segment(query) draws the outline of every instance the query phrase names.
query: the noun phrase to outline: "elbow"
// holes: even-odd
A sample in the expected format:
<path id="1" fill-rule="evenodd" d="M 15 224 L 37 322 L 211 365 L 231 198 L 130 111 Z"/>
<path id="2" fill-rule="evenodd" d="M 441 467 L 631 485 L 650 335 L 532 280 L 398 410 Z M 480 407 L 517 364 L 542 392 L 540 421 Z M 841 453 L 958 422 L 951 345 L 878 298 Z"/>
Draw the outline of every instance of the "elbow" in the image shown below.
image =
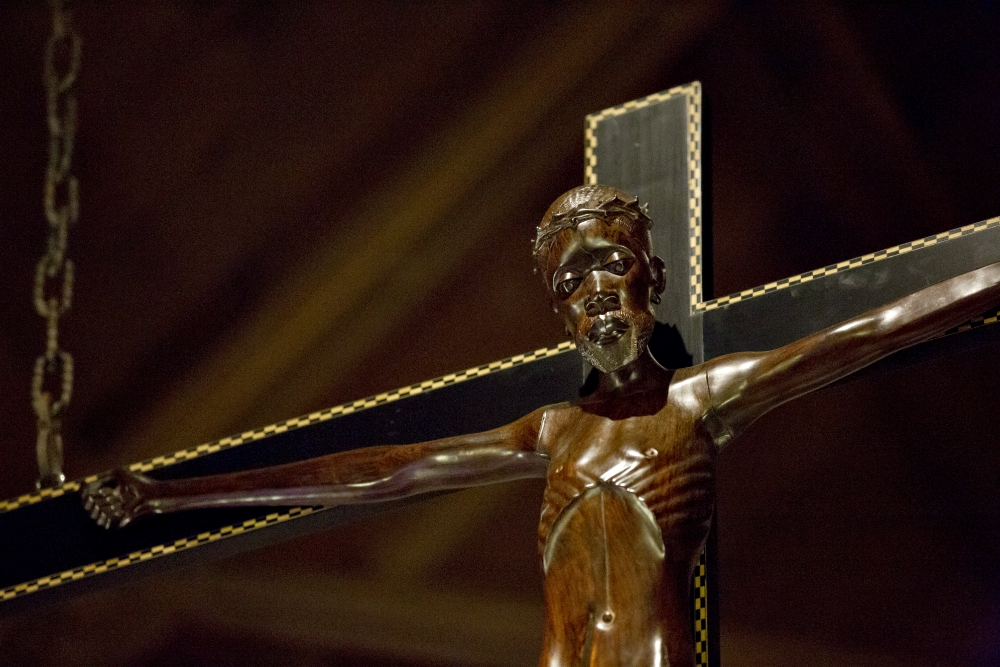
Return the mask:
<path id="1" fill-rule="evenodd" d="M 830 331 L 833 337 L 849 344 L 886 335 L 897 329 L 904 318 L 905 314 L 900 307 L 896 306 L 877 310 L 834 326 Z"/>
<path id="2" fill-rule="evenodd" d="M 908 325 L 912 322 L 914 313 L 908 311 L 905 305 L 897 303 L 871 312 L 836 326 L 830 330 L 831 340 L 835 346 L 847 353 L 847 358 L 854 357 L 862 366 L 868 364 L 895 350 L 913 343 L 907 340 L 910 333 Z"/>

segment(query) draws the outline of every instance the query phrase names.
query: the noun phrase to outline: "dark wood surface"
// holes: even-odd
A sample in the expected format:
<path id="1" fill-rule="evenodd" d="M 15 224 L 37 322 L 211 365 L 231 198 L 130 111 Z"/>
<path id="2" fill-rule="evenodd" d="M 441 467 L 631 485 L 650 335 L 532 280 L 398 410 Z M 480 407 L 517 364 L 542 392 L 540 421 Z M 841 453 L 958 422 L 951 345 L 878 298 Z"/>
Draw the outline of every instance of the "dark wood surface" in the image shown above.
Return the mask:
<path id="1" fill-rule="evenodd" d="M 148 472 L 152 479 L 167 480 L 259 468 L 372 445 L 409 443 L 497 427 L 545 404 L 571 399 L 577 393 L 581 364 L 574 354 L 562 354 L 444 387 L 401 401 L 388 403 L 257 440 L 188 461 L 180 460 Z M 146 552 L 184 539 L 266 517 L 273 509 L 245 508 L 238 510 L 209 510 L 164 518 L 155 524 L 113 533 L 98 529 L 83 510 L 78 492 L 27 505 L 0 515 L 3 535 L 18 536 L 0 544 L 0 589 L 137 552 Z M 293 536 L 398 508 L 398 502 L 363 508 L 341 508 L 269 527 L 267 533 L 250 532 L 224 544 L 213 541 L 198 547 L 205 559 L 284 541 Z M 117 581 L 142 575 L 134 570 L 170 568 L 169 564 L 147 561 L 128 565 L 131 570 L 101 575 Z M 19 597 L 1 603 L 4 613 L 41 602 Z M 52 589 L 30 594 L 48 599 L 76 593 Z M 197 561 L 198 554 L 184 555 L 184 563 Z M 501 394 L 510 398 L 502 403 L 493 400 Z M 90 588 L 102 586 L 99 582 L 91 582 Z"/>
<path id="2" fill-rule="evenodd" d="M 646 348 L 656 323 L 653 308 L 665 286 L 663 261 L 652 256 L 647 218 L 631 196 L 608 186 L 581 186 L 562 195 L 548 210 L 539 228 L 536 256 L 552 300 L 578 349 L 595 366 L 596 387 L 564 403 L 541 408 L 502 427 L 420 443 L 366 447 L 283 464 L 210 476 L 156 480 L 122 468 L 89 484 L 83 495 L 92 519 L 106 529 L 124 530 L 148 516 L 197 509 L 254 506 L 361 505 L 520 479 L 546 478 L 539 532 L 546 593 L 546 623 L 540 665 L 702 664 L 692 631 L 691 582 L 700 554 L 704 551 L 715 509 L 717 455 L 767 412 L 837 381 L 893 353 L 941 336 L 1000 304 L 1000 262 L 940 282 L 773 350 L 728 353 L 684 369 L 670 370 L 658 365 Z"/>
<path id="3" fill-rule="evenodd" d="M 79 379 L 70 412 L 68 469 L 76 477 L 563 340 L 542 303 L 520 297 L 540 287 L 526 250 L 538 212 L 559 192 L 580 182 L 582 115 L 683 82 L 700 79 L 712 94 L 715 134 L 716 294 L 731 293 L 998 214 L 996 18 L 987 9 L 744 5 L 617 9 L 603 17 L 551 5 L 530 11 L 499 5 L 461 12 L 370 6 L 344 17 L 341 9 L 200 8 L 139 3 L 112 11 L 85 6 L 78 13 L 85 40 L 80 152 L 84 212 L 70 242 L 79 269 L 77 299 L 62 340 L 77 355 Z M 873 377 L 780 408 L 756 424 L 720 464 L 723 656 L 727 665 L 756 664 L 989 664 L 997 649 L 996 449 L 990 435 L 996 411 L 976 398 L 997 393 L 994 357 L 962 355 L 894 372 L 895 401 Z M 0 624 L 4 659 L 13 664 L 187 664 L 197 652 L 235 665 L 281 653 L 301 663 L 386 660 L 393 664 L 523 664 L 537 656 L 542 594 L 536 578 L 514 575 L 533 568 L 539 487 L 527 482 L 440 499 L 361 525 L 54 607 Z M 45 136 L 38 68 L 47 27 L 43 5 L 3 4 L 3 132 L 2 276 L 3 497 L 26 492 L 33 482 L 33 432 L 26 380 L 42 343 L 40 323 L 30 310 L 30 277 L 44 237 L 38 199 Z M 303 294 L 330 291 L 310 251 L 344 257 L 332 238 L 350 234 L 366 243 L 372 230 L 391 228 L 382 238 L 426 249 L 447 239 L 456 260 L 427 253 L 411 264 L 382 265 L 372 286 L 384 297 L 362 318 L 383 318 L 325 346 L 329 322 L 300 318 Z M 438 236 L 414 236 L 410 172 L 432 185 L 455 163 L 473 181 L 454 208 L 428 215 Z M 524 324 L 490 336 L 497 311 L 522 313 Z M 941 410 L 963 415 L 960 437 L 938 427 Z M 275 338 L 259 332 L 289 320 L 314 322 Z M 449 640 L 435 623 L 442 618 L 462 625 L 462 640 Z M 373 201 L 389 201 L 397 216 L 360 215 Z M 503 282 L 512 262 L 520 262 L 521 286 Z M 551 87 L 553 70 L 570 74 L 565 88 Z"/>

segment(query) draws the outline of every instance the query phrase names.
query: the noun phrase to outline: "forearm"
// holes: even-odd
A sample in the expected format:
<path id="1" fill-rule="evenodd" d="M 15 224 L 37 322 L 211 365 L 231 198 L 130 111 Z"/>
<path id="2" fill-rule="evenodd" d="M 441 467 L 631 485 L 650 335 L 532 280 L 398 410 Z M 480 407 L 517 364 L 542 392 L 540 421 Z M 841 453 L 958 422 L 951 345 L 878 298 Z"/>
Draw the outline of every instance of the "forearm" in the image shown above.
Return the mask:
<path id="1" fill-rule="evenodd" d="M 282 465 L 212 476 L 165 481 L 152 481 L 140 491 L 146 512 L 163 513 L 204 507 L 322 505 L 327 506 L 386 501 L 434 491 L 461 488 L 529 477 L 544 477 L 548 459 L 535 451 L 542 409 L 506 426 L 490 431 L 415 444 L 362 448 Z"/>
<path id="2" fill-rule="evenodd" d="M 986 266 L 925 288 L 805 339 L 805 343 L 814 345 L 818 351 L 816 363 L 812 363 L 816 382 L 821 386 L 854 372 L 892 353 L 936 337 L 1000 304 L 1000 263 Z"/>
<path id="3" fill-rule="evenodd" d="M 935 337 L 1000 303 L 1000 264 L 993 264 L 931 286 L 773 351 L 731 355 L 709 362 L 706 372 L 714 408 L 733 434 L 737 434 L 758 417 L 780 404 L 826 385 L 858 370 L 894 352 Z"/>
<path id="4" fill-rule="evenodd" d="M 271 505 L 276 506 L 332 504 L 333 497 L 320 498 L 324 493 L 331 497 L 333 491 L 339 489 L 345 498 L 349 497 L 348 491 L 366 483 L 370 485 L 390 476 L 385 460 L 380 460 L 380 455 L 387 453 L 388 447 L 374 447 L 363 450 L 354 450 L 286 464 L 224 474 L 154 482 L 144 493 L 149 510 L 158 513 L 217 506 Z"/>
<path id="5" fill-rule="evenodd" d="M 423 451 L 412 461 L 399 468 L 392 463 L 406 453 L 392 450 L 411 448 L 377 447 L 337 454 L 279 466 L 213 476 L 157 482 L 151 488 L 146 502 L 149 512 L 160 513 L 210 507 L 317 505 L 330 506 L 388 501 L 426 493 L 545 475 L 547 460 L 534 452 L 524 452 L 492 447 L 437 452 Z"/>

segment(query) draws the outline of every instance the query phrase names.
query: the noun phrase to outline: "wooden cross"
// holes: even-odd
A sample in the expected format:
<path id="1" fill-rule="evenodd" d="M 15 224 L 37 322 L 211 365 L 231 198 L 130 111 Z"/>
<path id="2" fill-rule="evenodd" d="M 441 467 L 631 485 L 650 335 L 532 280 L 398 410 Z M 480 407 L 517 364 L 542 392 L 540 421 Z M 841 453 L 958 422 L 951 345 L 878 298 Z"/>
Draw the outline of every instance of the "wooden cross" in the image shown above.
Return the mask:
<path id="1" fill-rule="evenodd" d="M 774 348 L 917 289 L 1000 258 L 1000 217 L 711 301 L 710 259 L 707 255 L 710 212 L 704 186 L 703 110 L 700 86 L 696 82 L 595 114 L 586 119 L 586 182 L 615 185 L 649 203 L 656 251 L 669 266 L 668 287 L 656 314 L 662 325 L 650 348 L 666 365 L 697 363 L 730 351 Z M 573 398 L 584 376 L 579 359 L 569 343 L 518 356 L 131 465 L 162 479 L 225 472 L 280 463 L 362 446 L 420 441 L 499 426 L 540 406 Z M 0 504 L 0 534 L 19 537 L 0 542 L 0 613 L 57 595 L 111 583 L 140 571 L 167 567 L 267 544 L 388 509 L 392 504 L 365 507 L 208 510 L 159 517 L 119 532 L 107 532 L 94 525 L 82 510 L 74 481 L 57 490 L 30 494 Z M 718 665 L 711 544 L 695 579 L 694 620 L 700 664 Z M 865 372 L 872 373 L 995 340 L 1000 333 L 983 325 L 994 318 L 987 316 L 961 336 L 949 337 L 900 354 Z"/>

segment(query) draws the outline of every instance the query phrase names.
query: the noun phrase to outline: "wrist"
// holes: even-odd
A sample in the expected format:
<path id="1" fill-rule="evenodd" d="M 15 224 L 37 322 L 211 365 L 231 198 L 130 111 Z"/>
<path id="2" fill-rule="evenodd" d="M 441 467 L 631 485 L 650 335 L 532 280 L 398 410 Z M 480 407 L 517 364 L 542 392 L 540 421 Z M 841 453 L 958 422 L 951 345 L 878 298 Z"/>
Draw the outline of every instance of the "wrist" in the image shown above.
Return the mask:
<path id="1" fill-rule="evenodd" d="M 169 495 L 169 488 L 170 482 L 166 482 L 145 478 L 139 490 L 139 502 L 135 508 L 136 515 L 151 514 L 161 514 L 177 510 L 175 500 Z"/>

